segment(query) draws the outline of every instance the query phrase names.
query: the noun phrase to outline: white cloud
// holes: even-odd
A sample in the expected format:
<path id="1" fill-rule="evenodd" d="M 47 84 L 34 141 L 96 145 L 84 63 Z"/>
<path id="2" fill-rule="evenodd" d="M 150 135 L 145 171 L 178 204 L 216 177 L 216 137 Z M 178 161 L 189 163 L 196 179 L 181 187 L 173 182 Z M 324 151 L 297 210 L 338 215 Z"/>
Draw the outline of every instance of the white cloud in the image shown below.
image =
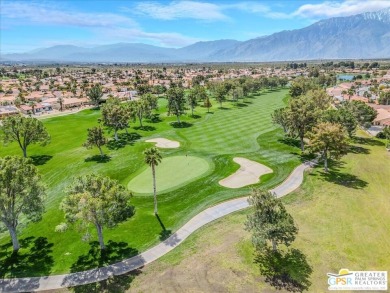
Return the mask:
<path id="1" fill-rule="evenodd" d="M 212 3 L 189 1 L 173 1 L 166 5 L 161 4 L 156 2 L 146 2 L 138 3 L 135 7 L 135 12 L 140 14 L 149 16 L 156 19 L 169 20 L 185 18 L 193 19 L 210 21 L 211 20 L 227 20 L 228 18 L 224 13 L 223 15 L 221 8 L 217 5 Z"/>
<path id="2" fill-rule="evenodd" d="M 236 10 L 247 12 L 270 18 L 288 18 L 299 17 L 313 19 L 325 18 L 341 16 L 348 16 L 370 11 L 375 11 L 390 7 L 390 1 L 384 0 L 355 0 L 333 1 L 326 1 L 321 3 L 311 4 L 305 4 L 301 6 L 296 10 L 290 13 L 274 11 L 271 7 L 263 3 L 252 1 L 243 1 L 231 2 L 227 0 L 214 3 L 183 0 L 178 0 L 163 4 L 156 2 L 145 2 L 136 4 L 133 11 L 125 7 L 125 11 L 131 11 L 157 19 L 165 20 L 184 19 L 192 19 L 210 21 L 221 21 L 231 20 L 227 13 Z"/>
<path id="3" fill-rule="evenodd" d="M 85 40 L 87 43 L 116 42 L 114 41 L 129 42 L 147 42 L 169 47 L 178 47 L 192 44 L 200 39 L 190 37 L 174 32 L 147 32 L 141 29 L 139 25 L 130 18 L 119 14 L 107 13 L 95 13 L 91 12 L 87 13 L 70 10 L 66 7 L 58 7 L 56 2 L 56 6 L 31 2 L 5 2 L 1 0 L 0 13 L 1 16 L 8 19 L 14 19 L 13 24 L 28 24 L 30 23 L 44 25 L 53 25 L 83 27 L 89 28 L 92 33 L 96 35 L 95 39 Z M 68 40 L 56 41 L 47 41 L 47 45 L 60 44 L 72 44 L 85 45 L 76 40 Z M 101 39 L 104 34 L 104 40 Z M 4 27 L 2 22 L 2 28 Z"/>
<path id="4" fill-rule="evenodd" d="M 390 1 L 383 0 L 346 0 L 341 2 L 337 1 L 326 1 L 322 3 L 314 4 L 306 4 L 299 7 L 296 11 L 291 14 L 294 16 L 298 16 L 308 18 L 317 18 L 347 16 L 358 14 L 365 12 L 371 12 L 390 7 Z"/>
<path id="5" fill-rule="evenodd" d="M 287 18 L 291 17 L 287 14 L 282 12 L 278 12 L 272 11 L 270 7 L 261 3 L 253 2 L 235 2 L 237 3 L 222 5 L 221 8 L 224 9 L 236 9 L 250 13 L 258 14 L 265 17 L 272 18 Z"/>
<path id="6" fill-rule="evenodd" d="M 110 29 L 99 30 L 99 32 L 109 37 L 114 38 L 118 41 L 137 42 L 143 42 L 148 41 L 153 43 L 156 45 L 160 45 L 166 47 L 181 47 L 189 45 L 201 40 L 201 39 L 189 37 L 178 33 L 166 32 L 157 32 L 159 33 L 151 32 L 146 32 L 142 30 L 138 29 L 115 28 L 114 30 Z"/>
<path id="7" fill-rule="evenodd" d="M 65 9 L 61 10 L 55 7 L 31 2 L 9 2 L 1 1 L 0 8 L 0 14 L 5 17 L 13 19 L 23 19 L 34 23 L 43 24 L 66 25 L 84 27 L 110 27 L 118 25 L 137 26 L 136 22 L 129 18 L 124 16 L 110 13 L 85 13 L 72 11 Z"/>

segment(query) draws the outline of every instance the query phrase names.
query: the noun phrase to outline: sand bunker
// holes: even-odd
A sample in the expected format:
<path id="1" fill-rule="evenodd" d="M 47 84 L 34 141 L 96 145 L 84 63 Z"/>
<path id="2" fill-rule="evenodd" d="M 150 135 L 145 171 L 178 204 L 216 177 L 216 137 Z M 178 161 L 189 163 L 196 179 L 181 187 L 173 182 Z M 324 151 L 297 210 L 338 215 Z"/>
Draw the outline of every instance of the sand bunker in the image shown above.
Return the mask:
<path id="1" fill-rule="evenodd" d="M 156 138 L 152 139 L 146 140 L 146 142 L 151 142 L 156 143 L 156 147 L 163 148 L 178 148 L 180 145 L 180 143 L 176 141 L 168 140 L 170 139 L 160 138 Z"/>
<path id="2" fill-rule="evenodd" d="M 232 188 L 240 188 L 249 185 L 257 183 L 260 181 L 260 176 L 274 172 L 273 170 L 266 166 L 256 162 L 241 157 L 237 157 L 232 160 L 237 163 L 241 166 L 235 173 L 220 181 L 219 180 L 219 184 L 225 187 Z"/>

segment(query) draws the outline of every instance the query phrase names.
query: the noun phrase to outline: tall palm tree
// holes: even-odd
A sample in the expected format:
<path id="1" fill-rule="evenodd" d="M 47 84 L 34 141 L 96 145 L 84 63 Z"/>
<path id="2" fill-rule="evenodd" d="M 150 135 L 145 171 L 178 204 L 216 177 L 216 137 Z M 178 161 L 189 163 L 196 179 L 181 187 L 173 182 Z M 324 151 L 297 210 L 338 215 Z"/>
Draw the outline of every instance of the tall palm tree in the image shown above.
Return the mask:
<path id="1" fill-rule="evenodd" d="M 156 185 L 156 178 L 155 167 L 161 162 L 162 158 L 161 154 L 160 153 L 157 148 L 153 147 L 148 149 L 147 148 L 144 152 L 145 158 L 145 163 L 147 163 L 152 169 L 153 182 L 154 200 L 154 212 L 156 216 L 158 214 L 157 205 Z"/>

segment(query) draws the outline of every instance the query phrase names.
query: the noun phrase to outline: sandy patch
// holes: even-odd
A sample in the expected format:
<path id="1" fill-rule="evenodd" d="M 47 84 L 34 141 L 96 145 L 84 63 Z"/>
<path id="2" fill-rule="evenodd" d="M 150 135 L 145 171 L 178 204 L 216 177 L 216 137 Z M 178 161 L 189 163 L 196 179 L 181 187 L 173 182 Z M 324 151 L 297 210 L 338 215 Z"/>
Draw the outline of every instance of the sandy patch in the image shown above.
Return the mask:
<path id="1" fill-rule="evenodd" d="M 146 142 L 151 142 L 156 143 L 156 147 L 163 148 L 178 148 L 180 145 L 180 143 L 176 141 L 171 140 L 163 138 L 156 138 L 152 139 L 146 140 Z"/>
<path id="2" fill-rule="evenodd" d="M 219 184 L 225 187 L 232 188 L 240 188 L 249 185 L 257 183 L 260 181 L 260 176 L 274 172 L 273 170 L 266 166 L 254 161 L 239 157 L 237 157 L 232 160 L 240 165 L 240 168 L 235 173 L 220 181 L 219 180 Z"/>

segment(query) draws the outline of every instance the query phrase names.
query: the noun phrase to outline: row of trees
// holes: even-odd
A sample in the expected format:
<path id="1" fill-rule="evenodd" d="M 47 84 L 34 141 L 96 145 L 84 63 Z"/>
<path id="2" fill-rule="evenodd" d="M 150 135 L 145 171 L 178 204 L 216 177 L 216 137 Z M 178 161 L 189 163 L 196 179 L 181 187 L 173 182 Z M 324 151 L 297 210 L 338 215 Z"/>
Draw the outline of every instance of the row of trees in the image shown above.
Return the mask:
<path id="1" fill-rule="evenodd" d="M 90 240 L 90 225 L 94 226 L 96 230 L 101 249 L 105 249 L 103 233 L 103 228 L 112 228 L 134 215 L 134 207 L 131 203 L 132 194 L 118 182 L 107 177 L 95 174 L 87 174 L 74 179 L 73 183 L 65 190 L 66 195 L 59 208 L 64 212 L 66 222 L 60 224 L 54 229 L 58 232 L 64 232 L 72 225 L 77 226 L 78 230 L 84 232 L 83 240 Z M 0 220 L 9 231 L 12 241 L 14 253 L 19 250 L 20 246 L 17 235 L 17 228 L 22 215 L 28 220 L 35 222 L 40 220 L 44 211 L 44 201 L 46 190 L 38 170 L 32 163 L 31 159 L 14 156 L 8 156 L 0 159 Z M 156 172 L 155 167 L 161 162 L 162 156 L 156 148 L 151 148 L 144 151 L 145 161 L 152 169 L 154 193 L 154 212 L 157 216 Z"/>
<path id="2" fill-rule="evenodd" d="M 210 98 L 211 95 L 219 103 L 221 108 L 223 107 L 223 102 L 229 99 L 234 102 L 237 102 L 249 94 L 260 90 L 264 88 L 275 88 L 279 86 L 285 87 L 289 81 L 285 78 L 268 78 L 264 77 L 256 79 L 248 77 L 244 77 L 237 79 L 231 79 L 223 81 L 210 81 L 204 86 L 196 84 L 186 93 L 180 84 L 171 86 L 169 90 L 166 91 L 166 97 L 168 101 L 168 115 L 176 115 L 179 124 L 180 122 L 180 116 L 185 113 L 186 103 L 191 110 L 191 114 L 193 117 L 195 107 L 201 103 L 208 109 L 208 113 L 212 105 Z"/>
<path id="3" fill-rule="evenodd" d="M 306 81 L 297 86 L 293 87 L 289 90 L 294 94 L 285 108 L 275 110 L 272 116 L 273 122 L 282 126 L 287 136 L 299 138 L 302 152 L 305 151 L 305 139 L 309 141 L 307 152 L 312 153 L 320 154 L 324 161 L 325 171 L 328 171 L 328 158 L 332 157 L 336 159 L 340 158 L 346 152 L 347 146 L 347 140 L 346 133 L 349 137 L 353 136 L 358 125 L 362 127 L 369 127 L 377 114 L 375 110 L 364 103 L 359 101 L 345 102 L 337 108 L 331 107 L 331 99 L 323 89 L 313 89 L 313 85 L 310 81 Z M 300 90 L 298 96 L 296 90 L 298 87 Z"/>
<path id="4" fill-rule="evenodd" d="M 18 251 L 20 247 L 17 236 L 17 229 L 22 213 L 26 219 L 32 221 L 39 221 L 44 211 L 45 188 L 37 169 L 27 157 L 27 148 L 32 144 L 47 145 L 50 141 L 50 136 L 41 121 L 35 118 L 18 116 L 7 117 L 2 123 L 3 139 L 4 143 L 17 142 L 23 152 L 23 157 L 9 156 L 0 159 L 0 220 L 9 231 L 12 241 L 14 251 Z M 90 236 L 88 226 L 95 225 L 101 248 L 104 250 L 103 227 L 112 227 L 132 216 L 134 208 L 130 203 L 131 193 L 114 180 L 98 175 L 91 174 L 78 177 L 66 191 L 67 195 L 61 204 L 61 208 L 65 214 L 66 222 L 57 226 L 56 231 L 65 231 L 69 224 L 77 224 L 78 228 L 86 232 L 83 238 L 87 240 Z M 148 95 L 138 101 L 127 104 L 121 104 L 112 99 L 105 105 L 103 119 L 105 125 L 114 128 L 123 123 L 115 118 L 123 118 L 123 111 L 131 107 L 134 117 L 142 115 L 136 112 L 140 104 L 147 113 L 156 105 L 156 100 Z M 145 162 L 152 168 L 154 191 L 154 211 L 157 215 L 156 173 L 155 168 L 161 161 L 161 155 L 155 147 L 145 151 Z M 102 129 L 99 125 L 88 130 L 88 138 L 84 146 L 88 147 L 97 146 L 103 156 L 102 146 L 107 142 Z"/>
<path id="5" fill-rule="evenodd" d="M 251 93 L 256 92 L 264 88 L 268 88 L 273 89 L 279 86 L 284 87 L 288 84 L 287 78 L 271 77 L 270 78 L 264 77 L 258 78 L 243 77 L 236 79 L 231 79 L 223 81 L 208 81 L 204 87 L 196 82 L 187 94 L 181 84 L 172 84 L 168 90 L 163 91 L 168 102 L 168 115 L 175 115 L 180 125 L 180 116 L 184 114 L 187 106 L 191 109 L 191 115 L 194 116 L 194 110 L 201 102 L 208 110 L 213 106 L 209 97 L 214 97 L 222 109 L 223 101 L 230 100 L 235 102 Z M 120 106 L 118 101 L 114 101 L 114 98 L 107 101 L 102 110 L 104 125 L 116 132 L 121 129 L 127 129 L 129 121 L 139 118 L 138 119 L 142 128 L 142 117 L 149 117 L 152 109 L 157 109 L 157 97 L 152 94 L 152 87 L 145 85 L 141 85 L 137 87 L 138 93 L 141 97 L 141 101 L 137 105 L 134 103 L 128 103 L 128 108 L 125 106 Z M 88 91 L 88 96 L 92 105 L 99 107 L 103 94 L 101 85 L 96 85 Z"/>

